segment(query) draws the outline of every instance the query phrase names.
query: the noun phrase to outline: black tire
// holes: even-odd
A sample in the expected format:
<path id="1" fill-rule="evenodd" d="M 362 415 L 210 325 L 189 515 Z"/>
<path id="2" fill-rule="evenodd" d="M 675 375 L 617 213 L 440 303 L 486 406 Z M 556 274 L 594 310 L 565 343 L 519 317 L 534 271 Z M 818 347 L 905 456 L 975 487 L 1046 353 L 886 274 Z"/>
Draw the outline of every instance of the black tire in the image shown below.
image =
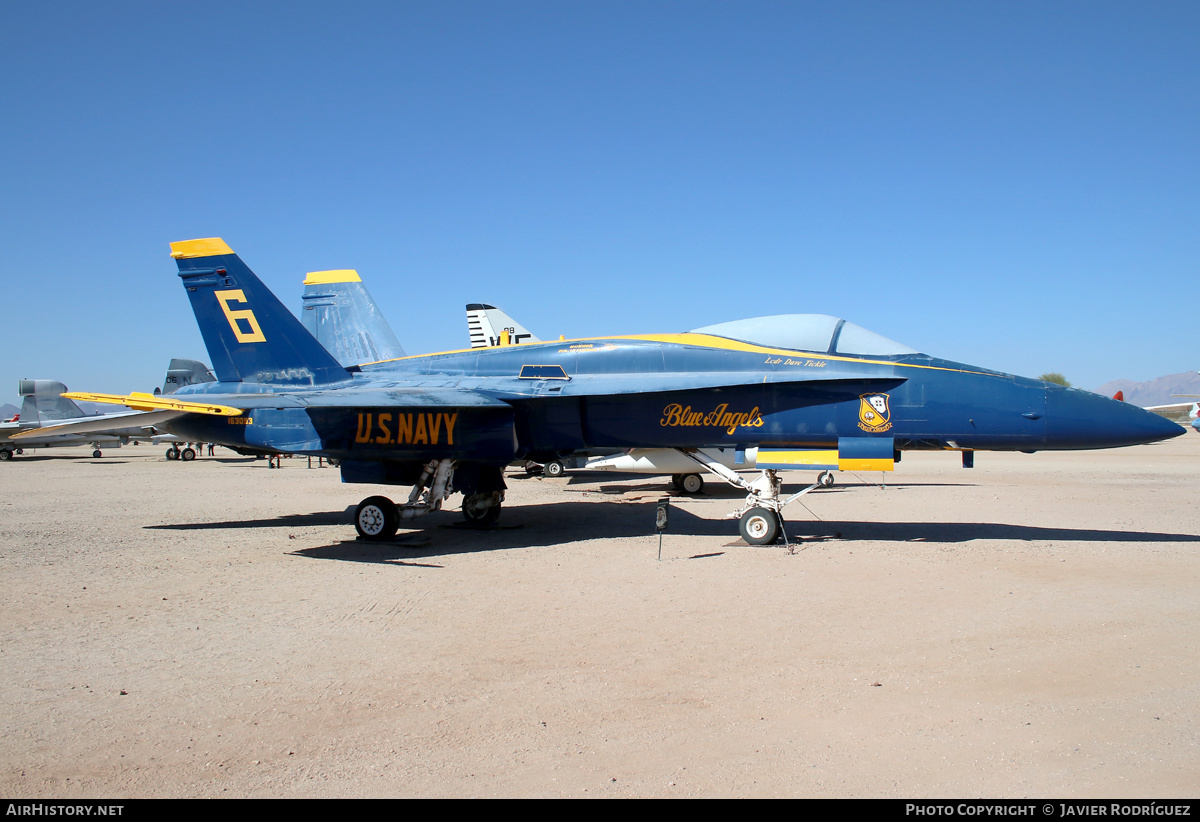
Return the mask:
<path id="1" fill-rule="evenodd" d="M 681 475 L 678 484 L 679 490 L 688 495 L 694 495 L 698 494 L 703 490 L 704 484 L 704 479 L 699 474 L 692 473 Z"/>
<path id="2" fill-rule="evenodd" d="M 166 451 L 166 458 L 169 460 L 175 460 L 179 459 L 179 454 L 178 450 L 172 447 Z"/>
<path id="3" fill-rule="evenodd" d="M 672 485 L 678 490 L 682 490 L 682 487 L 681 483 L 683 474 L 673 474 L 671 478 Z"/>
<path id="4" fill-rule="evenodd" d="M 563 463 L 559 461 L 552 461 L 544 465 L 544 475 L 553 478 L 561 477 L 565 472 L 565 467 Z"/>
<path id="5" fill-rule="evenodd" d="M 835 478 L 831 471 L 822 471 L 817 478 L 817 483 L 822 487 L 832 487 L 835 483 Z"/>
<path id="6" fill-rule="evenodd" d="M 181 450 L 180 458 L 184 461 L 190 461 L 195 459 L 196 453 L 194 449 L 189 447 Z"/>
<path id="7" fill-rule="evenodd" d="M 92 457 L 98 459 L 103 456 L 102 451 L 97 449 L 92 452 Z"/>
<path id="8" fill-rule="evenodd" d="M 13 451 L 6 449 L 0 449 L 0 461 L 7 461 L 13 459 Z"/>
<path id="9" fill-rule="evenodd" d="M 365 540 L 378 541 L 391 539 L 398 529 L 399 517 L 395 504 L 388 498 L 381 496 L 374 496 L 363 500 L 356 509 L 354 522 L 357 533 Z"/>
<path id="10" fill-rule="evenodd" d="M 773 544 L 779 537 L 781 530 L 779 519 L 775 512 L 764 508 L 754 508 L 742 515 L 739 524 L 739 533 L 743 540 L 751 545 L 760 545 Z"/>
<path id="11" fill-rule="evenodd" d="M 465 520 L 475 525 L 490 525 L 496 522 L 500 516 L 501 506 L 499 502 L 495 504 L 488 504 L 492 498 L 492 493 L 481 493 L 465 496 L 462 505 L 462 512 Z"/>

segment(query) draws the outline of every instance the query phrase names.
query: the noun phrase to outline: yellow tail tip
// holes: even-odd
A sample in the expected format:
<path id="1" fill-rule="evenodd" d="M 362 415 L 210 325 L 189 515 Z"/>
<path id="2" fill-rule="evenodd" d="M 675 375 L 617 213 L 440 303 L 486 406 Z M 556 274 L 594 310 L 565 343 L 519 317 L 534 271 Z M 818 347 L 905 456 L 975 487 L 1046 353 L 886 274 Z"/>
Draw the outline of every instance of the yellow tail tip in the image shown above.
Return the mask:
<path id="1" fill-rule="evenodd" d="M 345 282 L 361 282 L 361 279 L 356 270 L 328 270 L 330 271 L 309 272 L 303 282 L 304 285 L 321 284 L 327 284 Z"/>
<path id="2" fill-rule="evenodd" d="M 174 242 L 170 243 L 172 258 L 179 259 L 193 258 L 233 254 L 232 249 L 219 237 Z"/>

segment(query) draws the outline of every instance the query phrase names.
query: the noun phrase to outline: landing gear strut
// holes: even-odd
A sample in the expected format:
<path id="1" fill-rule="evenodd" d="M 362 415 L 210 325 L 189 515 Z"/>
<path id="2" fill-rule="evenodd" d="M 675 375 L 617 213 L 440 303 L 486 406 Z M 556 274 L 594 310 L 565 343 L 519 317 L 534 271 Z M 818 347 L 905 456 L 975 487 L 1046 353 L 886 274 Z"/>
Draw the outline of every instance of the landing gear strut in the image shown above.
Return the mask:
<path id="1" fill-rule="evenodd" d="M 739 519 L 739 533 L 743 540 L 752 545 L 762 545 L 775 543 L 783 533 L 782 508 L 810 491 L 833 485 L 833 474 L 824 471 L 814 483 L 788 498 L 781 500 L 782 482 L 775 469 L 763 469 L 759 478 L 750 483 L 736 472 L 713 460 L 698 449 L 679 448 L 679 452 L 691 459 L 702 467 L 730 484 L 749 492 L 742 506 L 729 517 Z"/>
<path id="2" fill-rule="evenodd" d="M 355 529 L 362 539 L 374 541 L 388 540 L 394 536 L 401 522 L 441 509 L 443 502 L 456 490 L 453 485 L 457 463 L 451 459 L 440 459 L 426 464 L 406 503 L 400 506 L 383 496 L 371 496 L 360 503 L 355 512 Z M 464 517 L 468 522 L 481 525 L 493 524 L 499 516 L 504 497 L 502 468 L 468 464 L 458 471 L 464 497 L 462 509 Z"/>

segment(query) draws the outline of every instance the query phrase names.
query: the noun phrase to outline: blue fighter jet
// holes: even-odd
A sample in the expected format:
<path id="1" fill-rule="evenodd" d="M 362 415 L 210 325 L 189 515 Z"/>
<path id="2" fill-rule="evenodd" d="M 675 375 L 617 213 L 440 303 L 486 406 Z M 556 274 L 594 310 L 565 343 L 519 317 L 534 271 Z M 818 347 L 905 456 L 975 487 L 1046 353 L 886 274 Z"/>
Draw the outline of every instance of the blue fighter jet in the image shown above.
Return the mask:
<path id="1" fill-rule="evenodd" d="M 120 402 L 162 416 L 174 434 L 250 452 L 266 450 L 337 458 L 343 482 L 413 486 L 404 504 L 373 495 L 358 505 L 354 523 L 361 538 L 391 539 L 402 521 L 437 510 L 453 492 L 462 492 L 465 519 L 482 525 L 496 520 L 504 497 L 503 467 L 518 458 L 541 461 L 601 449 L 673 449 L 709 473 L 748 491 L 736 516 L 742 538 L 753 545 L 774 542 L 782 531 L 782 507 L 818 483 L 785 500 L 779 469 L 891 470 L 904 450 L 960 450 L 967 466 L 977 450 L 1024 451 L 1106 448 L 1154 442 L 1181 434 L 1184 428 L 1144 410 L 1099 395 L 927 356 L 834 316 L 794 314 L 729 322 L 687 332 L 531 343 L 398 358 L 346 367 L 324 349 L 221 239 L 214 238 L 172 243 L 172 251 L 218 378 L 217 382 L 186 386 L 170 398 L 77 394 L 72 397 Z M 751 482 L 705 454 L 711 449 L 757 449 L 758 477 Z"/>

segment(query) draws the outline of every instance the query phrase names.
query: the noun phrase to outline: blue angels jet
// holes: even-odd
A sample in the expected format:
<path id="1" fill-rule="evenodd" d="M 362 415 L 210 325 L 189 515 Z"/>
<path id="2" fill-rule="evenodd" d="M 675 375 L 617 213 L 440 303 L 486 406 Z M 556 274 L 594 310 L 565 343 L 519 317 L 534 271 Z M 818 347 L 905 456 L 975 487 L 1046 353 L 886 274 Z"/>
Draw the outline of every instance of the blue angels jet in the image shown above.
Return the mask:
<path id="1" fill-rule="evenodd" d="M 252 452 L 259 449 L 337 458 L 343 482 L 413 487 L 403 504 L 378 495 L 363 500 L 355 514 L 355 528 L 364 539 L 389 540 L 402 521 L 437 510 L 454 491 L 463 493 L 462 512 L 469 522 L 495 521 L 504 498 L 503 467 L 517 459 L 547 460 L 596 449 L 671 448 L 703 469 L 748 492 L 736 513 L 742 538 L 753 544 L 773 543 L 780 534 L 784 504 L 779 469 L 891 470 L 904 450 L 958 450 L 968 466 L 976 450 L 1024 451 L 1102 448 L 1149 443 L 1178 435 L 1184 429 L 1147 411 L 1099 395 L 928 356 L 837 317 L 796 314 L 728 322 L 687 332 L 543 342 L 403 357 L 345 367 L 323 348 L 220 238 L 211 238 L 172 243 L 172 253 L 208 350 L 218 382 L 186 386 L 170 397 L 71 395 L 120 403 L 170 417 L 168 427 L 177 435 Z M 710 449 L 755 449 L 759 476 L 751 481 L 704 455 Z"/>

